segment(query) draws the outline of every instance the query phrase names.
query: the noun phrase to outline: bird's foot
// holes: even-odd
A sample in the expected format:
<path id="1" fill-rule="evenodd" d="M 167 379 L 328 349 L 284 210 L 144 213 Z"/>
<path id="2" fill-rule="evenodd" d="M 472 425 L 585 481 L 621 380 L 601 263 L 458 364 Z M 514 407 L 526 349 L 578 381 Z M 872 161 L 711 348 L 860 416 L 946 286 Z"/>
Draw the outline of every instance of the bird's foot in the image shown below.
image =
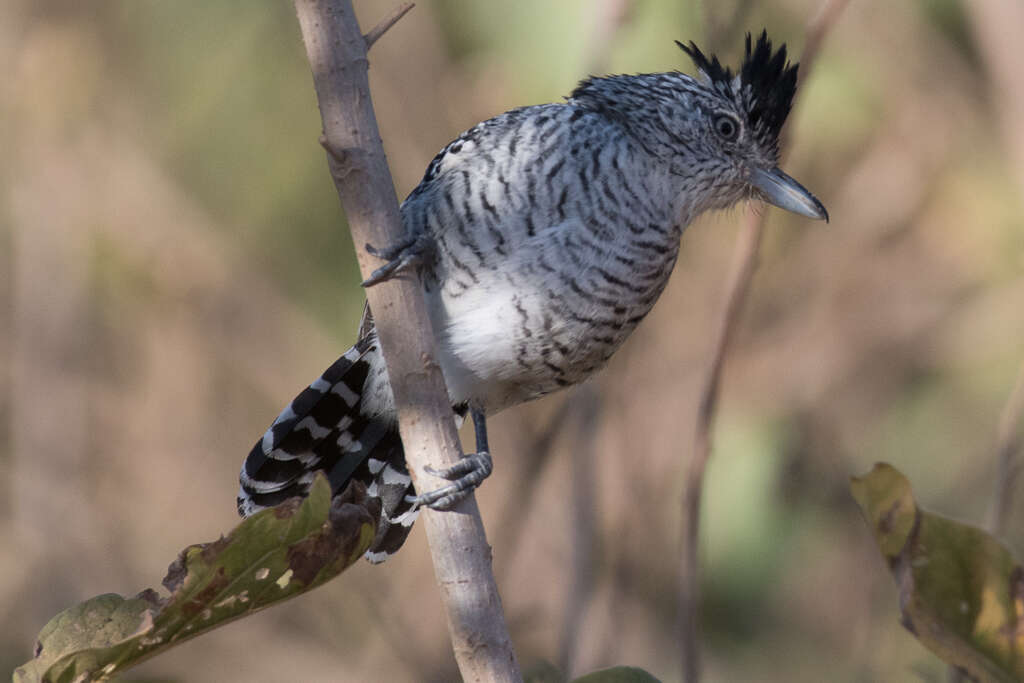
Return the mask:
<path id="1" fill-rule="evenodd" d="M 369 287 L 390 279 L 403 270 L 411 266 L 419 264 L 431 243 L 430 238 L 427 234 L 423 233 L 386 248 L 379 249 L 369 244 L 365 246 L 367 252 L 388 262 L 374 271 L 369 278 L 362 282 L 362 286 Z"/>
<path id="2" fill-rule="evenodd" d="M 475 453 L 467 454 L 455 465 L 440 470 L 427 466 L 426 471 L 431 475 L 451 481 L 451 484 L 423 494 L 406 498 L 416 507 L 425 506 L 437 510 L 450 510 L 469 495 L 490 475 L 493 469 L 492 457 L 486 450 Z"/>

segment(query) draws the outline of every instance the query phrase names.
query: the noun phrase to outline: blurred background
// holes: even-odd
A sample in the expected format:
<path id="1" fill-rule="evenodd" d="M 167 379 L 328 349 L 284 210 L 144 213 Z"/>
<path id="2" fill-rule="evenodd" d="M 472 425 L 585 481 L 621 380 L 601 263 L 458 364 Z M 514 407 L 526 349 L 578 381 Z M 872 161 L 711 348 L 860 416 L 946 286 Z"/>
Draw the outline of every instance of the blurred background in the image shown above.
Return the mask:
<path id="1" fill-rule="evenodd" d="M 363 300 L 351 244 L 318 140 L 320 121 L 294 10 L 289 2 L 7 0 L 0 9 L 0 150 L 0 422 L 0 669 L 28 660 L 37 631 L 57 611 L 101 592 L 132 594 L 158 583 L 182 546 L 214 539 L 237 523 L 234 501 L 239 463 L 279 409 L 351 344 Z M 899 626 L 897 591 L 848 492 L 848 480 L 883 459 L 903 470 L 931 510 L 983 523 L 994 485 L 996 424 L 1024 355 L 1024 81 L 1017 72 L 1021 5 L 1014 1 L 852 1 L 830 32 L 792 115 L 787 171 L 813 190 L 833 215 L 829 226 L 770 210 L 761 263 L 726 370 L 702 517 L 704 667 L 707 681 L 943 681 L 946 669 Z M 655 310 L 599 377 L 582 387 L 502 414 L 491 422 L 495 472 L 478 493 L 512 634 L 525 669 L 545 661 L 575 675 L 613 664 L 641 665 L 665 681 L 680 680 L 676 602 L 680 551 L 682 476 L 692 449 L 696 402 L 742 210 L 703 218 L 685 233 L 679 265 Z M 692 2 L 665 0 L 486 3 L 469 0 L 422 0 L 370 53 L 373 94 L 398 193 L 408 194 L 437 150 L 463 129 L 514 106 L 560 100 L 589 72 L 693 71 L 672 41 L 692 39 L 736 65 L 744 32 L 765 27 L 798 58 L 819 0 Z M 324 588 L 188 643 L 130 673 L 126 681 L 446 681 L 457 676 L 421 527 L 400 554 L 379 568 L 360 563 Z M 364 30 L 376 23 L 395 2 L 356 2 Z M 1006 541 L 1024 553 L 1024 528 L 1016 505 Z"/>

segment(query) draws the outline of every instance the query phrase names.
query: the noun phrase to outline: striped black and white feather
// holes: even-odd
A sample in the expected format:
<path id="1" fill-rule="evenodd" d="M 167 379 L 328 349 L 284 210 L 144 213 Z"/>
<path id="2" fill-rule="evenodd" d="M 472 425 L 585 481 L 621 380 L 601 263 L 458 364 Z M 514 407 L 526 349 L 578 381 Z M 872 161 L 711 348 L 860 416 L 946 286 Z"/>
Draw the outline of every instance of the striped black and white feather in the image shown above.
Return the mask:
<path id="1" fill-rule="evenodd" d="M 339 493 L 353 480 L 363 483 L 371 497 L 379 498 L 382 504 L 382 515 L 376 538 L 366 556 L 373 562 L 381 561 L 401 546 L 418 514 L 406 499 L 411 485 L 395 420 L 379 409 L 379 398 L 373 394 L 371 378 L 382 365 L 371 322 L 366 334 L 286 407 L 252 449 L 242 468 L 237 504 L 242 517 L 278 504 L 291 497 L 306 495 L 315 472 L 322 471 L 327 475 L 333 491 Z"/>

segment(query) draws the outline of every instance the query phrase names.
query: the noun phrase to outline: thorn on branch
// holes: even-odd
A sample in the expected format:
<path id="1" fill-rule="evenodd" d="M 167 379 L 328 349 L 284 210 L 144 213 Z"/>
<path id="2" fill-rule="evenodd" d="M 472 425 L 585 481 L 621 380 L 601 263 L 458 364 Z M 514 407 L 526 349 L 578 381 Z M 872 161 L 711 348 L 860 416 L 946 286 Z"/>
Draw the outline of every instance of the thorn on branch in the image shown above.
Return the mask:
<path id="1" fill-rule="evenodd" d="M 319 144 L 323 147 L 334 160 L 340 163 L 344 163 L 344 152 L 335 148 L 329 141 L 324 133 L 321 133 L 318 139 Z"/>
<path id="2" fill-rule="evenodd" d="M 363 36 L 367 52 L 375 42 L 407 13 L 415 6 L 413 2 L 406 2 L 396 8 L 387 16 Z"/>
<path id="3" fill-rule="evenodd" d="M 320 145 L 324 148 L 333 162 L 330 166 L 333 174 L 336 174 L 339 178 L 343 178 L 355 169 L 359 164 L 358 158 L 361 156 L 366 157 L 365 150 L 356 147 L 344 148 L 339 148 L 333 145 L 327 138 L 325 134 L 321 134 L 318 140 Z"/>

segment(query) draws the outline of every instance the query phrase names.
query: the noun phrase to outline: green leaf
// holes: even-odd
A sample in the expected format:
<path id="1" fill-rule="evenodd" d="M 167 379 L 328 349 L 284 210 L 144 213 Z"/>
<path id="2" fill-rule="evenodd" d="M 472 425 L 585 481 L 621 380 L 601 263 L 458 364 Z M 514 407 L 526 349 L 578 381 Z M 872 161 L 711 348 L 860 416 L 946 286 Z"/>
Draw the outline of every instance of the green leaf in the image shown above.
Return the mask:
<path id="1" fill-rule="evenodd" d="M 567 677 L 553 664 L 546 660 L 538 659 L 532 661 L 522 671 L 524 683 L 567 683 Z"/>
<path id="2" fill-rule="evenodd" d="M 634 667 L 624 666 L 618 666 L 593 672 L 582 677 L 576 679 L 571 683 L 660 683 L 658 679 L 642 669 Z"/>
<path id="3" fill-rule="evenodd" d="M 34 659 L 14 671 L 14 683 L 47 682 L 57 683 L 104 680 L 186 639 L 321 585 L 355 562 L 366 551 L 374 537 L 380 504 L 367 499 L 364 488 L 354 484 L 332 501 L 329 483 L 322 474 L 318 474 L 306 499 L 294 498 L 245 520 L 218 541 L 186 547 L 169 568 L 163 584 L 171 594 L 163 598 L 150 588 L 130 600 L 115 594 L 100 595 L 58 614 L 39 632 Z"/>
<path id="4" fill-rule="evenodd" d="M 919 641 L 943 660 L 964 670 L 974 681 L 1024 681 L 1024 569 L 1004 545 L 983 530 L 927 512 L 917 506 L 907 478 L 888 464 L 878 464 L 869 474 L 851 481 L 852 491 L 899 586 L 902 623 Z"/>

